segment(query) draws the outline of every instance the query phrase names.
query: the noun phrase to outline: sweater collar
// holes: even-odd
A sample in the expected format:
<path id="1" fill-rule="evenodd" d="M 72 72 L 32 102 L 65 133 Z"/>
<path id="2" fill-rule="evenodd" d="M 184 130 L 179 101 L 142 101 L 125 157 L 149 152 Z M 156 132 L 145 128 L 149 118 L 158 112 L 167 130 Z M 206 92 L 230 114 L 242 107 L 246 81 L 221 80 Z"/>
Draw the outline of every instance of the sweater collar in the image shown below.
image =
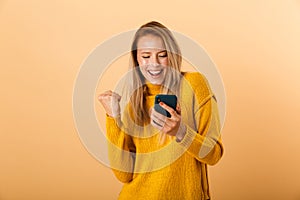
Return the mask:
<path id="1" fill-rule="evenodd" d="M 161 91 L 161 85 L 156 85 L 151 83 L 147 81 L 146 82 L 145 84 L 147 88 L 147 93 L 150 95 L 155 95 L 160 93 Z"/>

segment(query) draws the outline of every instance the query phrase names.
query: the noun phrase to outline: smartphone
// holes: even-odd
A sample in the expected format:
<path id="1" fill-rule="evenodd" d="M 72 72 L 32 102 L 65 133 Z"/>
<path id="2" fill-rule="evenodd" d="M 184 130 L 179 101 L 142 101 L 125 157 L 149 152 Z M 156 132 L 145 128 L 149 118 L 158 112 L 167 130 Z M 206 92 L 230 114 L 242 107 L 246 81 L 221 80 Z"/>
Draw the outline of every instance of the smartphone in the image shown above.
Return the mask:
<path id="1" fill-rule="evenodd" d="M 160 94 L 159 94 L 155 96 L 154 109 L 161 114 L 170 118 L 171 117 L 170 113 L 160 106 L 159 103 L 162 102 L 164 103 L 175 110 L 176 111 L 177 102 L 177 98 L 176 95 Z"/>

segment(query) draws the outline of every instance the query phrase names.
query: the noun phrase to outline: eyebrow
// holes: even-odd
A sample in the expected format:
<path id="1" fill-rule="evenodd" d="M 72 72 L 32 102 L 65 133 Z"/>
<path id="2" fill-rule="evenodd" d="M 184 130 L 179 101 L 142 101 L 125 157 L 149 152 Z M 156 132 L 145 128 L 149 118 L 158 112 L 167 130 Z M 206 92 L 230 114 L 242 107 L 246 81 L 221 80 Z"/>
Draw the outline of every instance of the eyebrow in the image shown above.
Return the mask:
<path id="1" fill-rule="evenodd" d="M 141 50 L 141 53 L 152 53 L 146 50 Z M 158 52 L 157 53 L 167 52 L 167 50 L 163 50 Z"/>

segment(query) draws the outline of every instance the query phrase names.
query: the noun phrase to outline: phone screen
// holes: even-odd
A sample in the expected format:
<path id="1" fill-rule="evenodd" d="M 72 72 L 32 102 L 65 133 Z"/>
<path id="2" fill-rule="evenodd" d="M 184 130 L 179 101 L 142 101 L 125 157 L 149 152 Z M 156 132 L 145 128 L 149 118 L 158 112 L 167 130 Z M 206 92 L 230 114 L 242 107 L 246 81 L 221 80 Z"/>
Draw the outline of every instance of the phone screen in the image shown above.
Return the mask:
<path id="1" fill-rule="evenodd" d="M 177 98 L 176 95 L 159 94 L 155 96 L 154 109 L 161 114 L 170 118 L 171 117 L 170 113 L 160 106 L 159 103 L 162 102 L 171 107 L 176 111 L 177 102 Z"/>

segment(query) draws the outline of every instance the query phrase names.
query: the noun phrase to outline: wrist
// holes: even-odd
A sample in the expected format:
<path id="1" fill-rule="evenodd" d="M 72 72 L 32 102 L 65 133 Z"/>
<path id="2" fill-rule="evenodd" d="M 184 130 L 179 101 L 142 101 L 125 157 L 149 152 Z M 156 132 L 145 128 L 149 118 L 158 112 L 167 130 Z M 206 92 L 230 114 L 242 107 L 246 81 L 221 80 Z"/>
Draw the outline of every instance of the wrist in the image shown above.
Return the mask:
<path id="1" fill-rule="evenodd" d="M 121 115 L 120 114 L 114 115 L 115 114 L 110 114 L 106 113 L 106 116 L 110 118 L 116 119 L 121 117 Z"/>
<path id="2" fill-rule="evenodd" d="M 176 135 L 176 142 L 181 142 L 183 139 L 186 133 L 186 129 L 187 129 L 185 124 L 181 124 L 178 131 Z"/>

